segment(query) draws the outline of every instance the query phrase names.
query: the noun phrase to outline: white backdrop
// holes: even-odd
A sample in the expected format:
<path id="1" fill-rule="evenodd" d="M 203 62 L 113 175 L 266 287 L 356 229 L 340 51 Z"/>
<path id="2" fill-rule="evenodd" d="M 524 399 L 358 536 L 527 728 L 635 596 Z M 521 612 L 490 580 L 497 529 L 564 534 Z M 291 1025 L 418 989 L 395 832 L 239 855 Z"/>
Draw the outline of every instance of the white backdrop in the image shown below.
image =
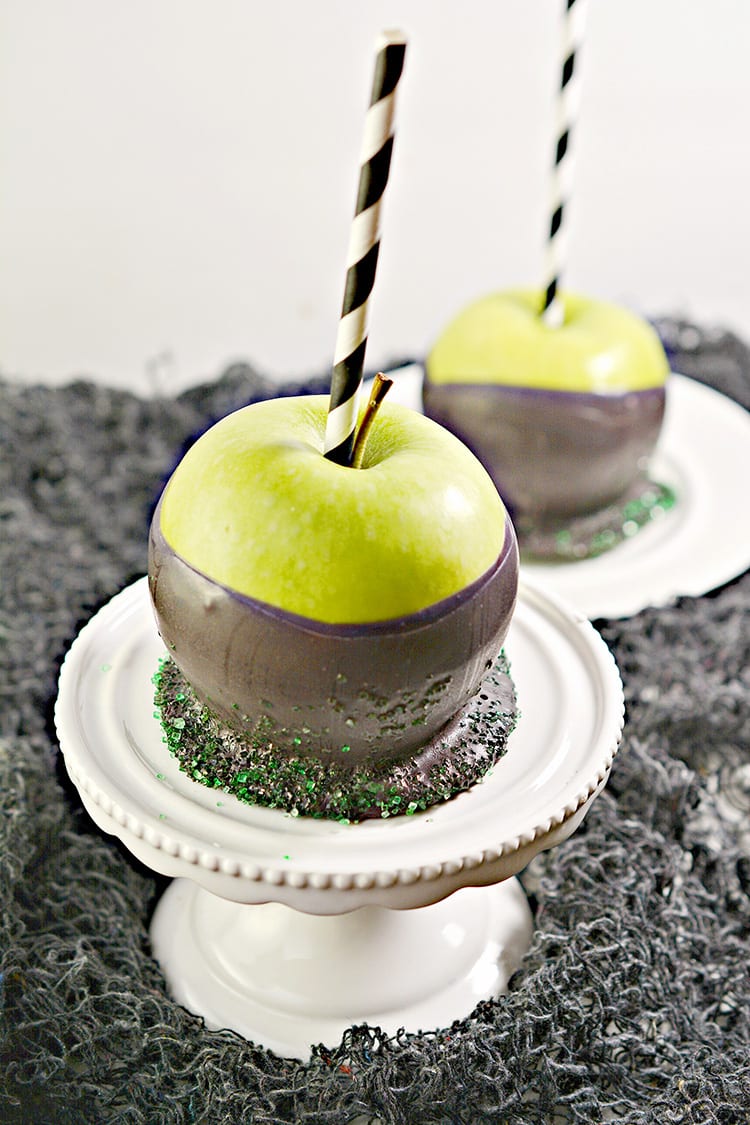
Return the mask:
<path id="1" fill-rule="evenodd" d="M 217 374 L 234 358 L 248 359 L 269 375 L 297 376 L 324 371 L 332 358 L 375 36 L 382 27 L 400 26 L 410 35 L 391 180 L 384 208 L 382 249 L 371 318 L 368 366 L 424 350 L 446 319 L 465 302 L 489 289 L 540 281 L 558 68 L 559 0 L 38 0 L 4 0 L 0 14 L 0 371 L 7 376 L 58 381 L 81 375 L 137 389 L 154 385 L 175 389 Z M 578 169 L 570 219 L 569 285 L 653 314 L 680 312 L 750 333 L 750 156 L 746 116 L 750 98 L 750 4 L 739 0 L 592 0 L 583 66 L 583 105 L 575 136 Z"/>

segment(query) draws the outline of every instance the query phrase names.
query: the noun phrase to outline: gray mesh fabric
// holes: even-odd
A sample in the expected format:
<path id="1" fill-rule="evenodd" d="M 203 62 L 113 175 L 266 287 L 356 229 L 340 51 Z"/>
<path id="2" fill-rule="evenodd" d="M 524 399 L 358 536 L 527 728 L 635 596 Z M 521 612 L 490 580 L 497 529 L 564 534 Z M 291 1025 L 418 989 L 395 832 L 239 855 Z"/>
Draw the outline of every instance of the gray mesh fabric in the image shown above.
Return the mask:
<path id="1" fill-rule="evenodd" d="M 283 1061 L 229 1033 L 214 1033 L 170 999 L 148 948 L 148 919 L 164 883 L 93 826 L 58 760 L 51 715 L 60 660 L 84 620 L 145 568 L 147 520 L 162 483 L 190 438 L 225 411 L 271 393 L 271 385 L 240 364 L 219 379 L 172 400 L 143 399 L 81 381 L 57 390 L 0 382 L 0 802 L 0 1121 L 28 1125 L 94 1125 L 100 1123 L 339 1123 L 376 1118 L 385 1123 L 591 1123 L 734 1125 L 750 1122 L 750 660 L 750 578 L 747 574 L 717 592 L 618 622 L 597 622 L 620 665 L 627 696 L 627 726 L 610 782 L 577 835 L 533 863 L 523 876 L 536 913 L 533 945 L 505 998 L 481 1004 L 471 1017 L 437 1034 L 385 1037 L 376 1029 L 354 1028 L 333 1051 L 317 1050 L 310 1066 Z M 677 368 L 750 407 L 750 351 L 735 337 L 673 320 L 658 324 Z M 304 389 L 325 390 L 320 379 Z"/>

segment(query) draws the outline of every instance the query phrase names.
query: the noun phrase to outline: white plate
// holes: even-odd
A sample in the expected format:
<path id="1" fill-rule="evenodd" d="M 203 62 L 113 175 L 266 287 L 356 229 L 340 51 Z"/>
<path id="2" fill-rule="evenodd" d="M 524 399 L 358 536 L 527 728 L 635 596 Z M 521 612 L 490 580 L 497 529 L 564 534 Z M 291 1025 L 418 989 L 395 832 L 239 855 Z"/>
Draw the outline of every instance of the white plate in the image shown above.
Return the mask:
<path id="1" fill-rule="evenodd" d="M 522 574 L 536 585 L 559 594 L 591 619 L 630 617 L 644 608 L 671 604 L 678 596 L 701 596 L 743 573 L 750 565 L 750 533 L 748 517 L 748 487 L 750 483 L 750 415 L 740 406 L 721 394 L 685 376 L 673 374 L 668 385 L 665 421 L 651 466 L 652 478 L 673 488 L 678 498 L 674 508 L 602 556 L 573 563 L 523 562 Z M 389 398 L 421 411 L 422 367 L 411 365 L 390 373 L 395 381 Z"/>
<path id="2" fill-rule="evenodd" d="M 538 852 L 571 834 L 605 781 L 623 729 L 623 698 L 619 675 L 607 647 L 587 620 L 544 593 L 523 585 L 506 646 L 517 691 L 521 716 L 506 753 L 483 782 L 453 800 L 416 815 L 347 825 L 251 806 L 187 778 L 170 755 L 154 712 L 152 678 L 165 651 L 156 629 L 144 578 L 117 595 L 84 627 L 68 653 L 61 672 L 55 718 L 67 769 L 93 819 L 101 828 L 118 836 L 142 862 L 166 875 L 186 875 L 211 892 L 238 902 L 281 902 L 310 913 L 339 913 L 364 905 L 412 907 L 436 902 L 461 887 L 494 883 L 516 873 Z"/>

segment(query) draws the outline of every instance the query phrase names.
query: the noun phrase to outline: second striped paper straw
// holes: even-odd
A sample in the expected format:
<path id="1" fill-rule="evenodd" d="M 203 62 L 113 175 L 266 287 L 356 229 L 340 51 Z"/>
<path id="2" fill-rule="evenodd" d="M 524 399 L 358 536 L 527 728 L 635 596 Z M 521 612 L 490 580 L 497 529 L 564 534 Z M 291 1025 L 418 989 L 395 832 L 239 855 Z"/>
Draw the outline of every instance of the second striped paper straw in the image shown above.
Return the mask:
<path id="1" fill-rule="evenodd" d="M 369 302 L 374 283 L 380 243 L 380 209 L 389 175 L 393 142 L 393 123 L 396 92 L 403 68 L 406 44 L 404 34 L 395 32 L 384 32 L 378 43 L 372 92 L 366 119 L 361 153 L 358 194 L 348 247 L 346 283 L 336 343 L 324 448 L 325 456 L 343 465 L 350 465 L 357 418 L 359 392 L 363 376 L 367 334 Z"/>
<path id="2" fill-rule="evenodd" d="M 558 103 L 558 122 L 555 155 L 551 180 L 550 223 L 547 245 L 546 280 L 542 316 L 551 327 L 559 327 L 563 321 L 563 308 L 558 291 L 561 275 L 567 263 L 567 241 L 564 223 L 564 209 L 569 198 L 573 169 L 573 160 L 571 148 L 571 134 L 578 117 L 580 98 L 580 62 L 576 69 L 576 59 L 583 41 L 587 2 L 583 0 L 565 0 L 562 42 L 562 69 Z"/>

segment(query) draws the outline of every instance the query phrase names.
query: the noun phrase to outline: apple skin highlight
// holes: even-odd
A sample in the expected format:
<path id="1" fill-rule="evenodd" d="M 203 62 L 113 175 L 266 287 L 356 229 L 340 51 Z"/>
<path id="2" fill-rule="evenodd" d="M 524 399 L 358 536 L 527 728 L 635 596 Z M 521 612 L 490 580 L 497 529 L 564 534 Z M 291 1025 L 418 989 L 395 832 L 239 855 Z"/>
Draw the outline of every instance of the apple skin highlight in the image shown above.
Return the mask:
<path id="1" fill-rule="evenodd" d="M 423 392 L 425 413 L 461 438 L 485 466 L 518 524 L 555 522 L 598 511 L 616 502 L 644 472 L 659 437 L 665 410 L 668 363 L 656 333 L 638 317 L 612 304 L 564 294 L 565 322 L 559 329 L 545 325 L 539 314 L 542 294 L 536 291 L 524 290 L 494 294 L 468 307 L 444 330 L 427 358 Z"/>
<path id="2" fill-rule="evenodd" d="M 212 577 L 177 550 L 164 533 L 163 509 L 170 485 L 154 513 L 149 540 L 149 587 L 159 630 L 172 659 L 199 698 L 231 728 L 253 743 L 271 743 L 280 754 L 331 760 L 348 768 L 408 758 L 444 730 L 473 696 L 501 650 L 514 609 L 518 583 L 518 550 L 513 526 L 484 470 L 463 446 L 455 454 L 469 475 L 468 494 L 477 487 L 482 498 L 476 518 L 495 527 L 491 562 L 477 573 L 476 558 L 471 560 L 470 580 L 441 598 L 414 610 L 375 620 L 335 622 L 301 614 L 236 589 Z M 425 463 L 425 471 L 433 461 L 439 479 L 444 449 L 449 460 L 459 443 L 429 420 L 416 416 L 420 445 L 426 435 L 438 434 L 435 452 Z M 325 463 L 324 473 L 346 474 L 345 487 L 370 486 L 369 469 L 350 469 Z M 458 558 L 472 555 L 472 544 L 465 541 L 460 513 L 451 550 Z M 373 589 L 390 578 L 388 573 L 369 570 Z M 402 505 L 385 490 L 380 499 L 386 510 Z M 277 540 L 276 545 L 280 567 L 288 545 Z M 448 546 L 441 544 L 439 570 L 444 570 Z M 410 412 L 396 408 L 397 427 Z M 302 408 L 320 413 L 320 403 L 307 403 Z M 401 565 L 396 542 L 393 565 Z M 252 489 L 246 503 L 255 502 Z M 273 481 L 273 462 L 267 478 Z"/>

